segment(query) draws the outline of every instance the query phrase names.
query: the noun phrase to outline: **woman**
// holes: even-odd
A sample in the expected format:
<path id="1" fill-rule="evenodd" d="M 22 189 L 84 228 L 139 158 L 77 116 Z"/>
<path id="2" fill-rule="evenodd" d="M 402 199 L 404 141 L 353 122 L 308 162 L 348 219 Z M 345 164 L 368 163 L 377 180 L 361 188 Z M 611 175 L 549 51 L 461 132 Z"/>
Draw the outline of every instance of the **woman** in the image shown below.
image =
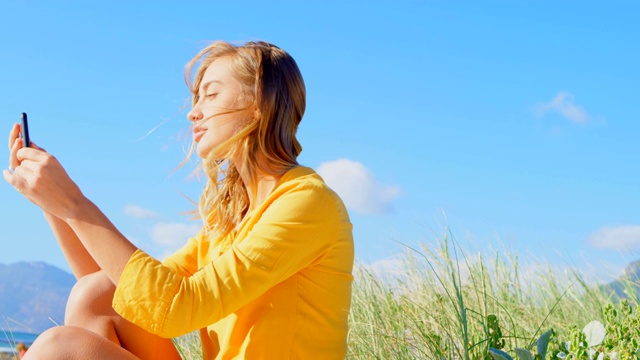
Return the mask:
<path id="1" fill-rule="evenodd" d="M 303 79 L 293 58 L 276 46 L 263 42 L 251 42 L 238 46 L 223 42 L 214 42 L 201 51 L 187 66 L 185 76 L 193 96 L 193 106 L 187 117 L 192 123 L 195 151 L 202 159 L 208 179 L 200 200 L 199 209 L 204 225 L 201 231 L 174 254 L 160 263 L 128 241 L 93 203 L 86 198 L 54 157 L 38 147 L 22 148 L 18 126 L 14 125 L 9 137 L 11 171 L 3 171 L 5 180 L 42 209 L 78 281 L 69 298 L 64 326 L 54 327 L 41 335 L 27 352 L 26 359 L 180 359 L 171 339 L 199 329 L 204 359 L 341 359 L 346 355 L 347 319 L 350 306 L 353 257 L 352 227 L 342 202 L 311 169 L 299 165 L 296 159 L 301 150 L 295 133 L 305 110 L 305 89 Z M 197 66 L 192 83 L 190 75 Z"/>

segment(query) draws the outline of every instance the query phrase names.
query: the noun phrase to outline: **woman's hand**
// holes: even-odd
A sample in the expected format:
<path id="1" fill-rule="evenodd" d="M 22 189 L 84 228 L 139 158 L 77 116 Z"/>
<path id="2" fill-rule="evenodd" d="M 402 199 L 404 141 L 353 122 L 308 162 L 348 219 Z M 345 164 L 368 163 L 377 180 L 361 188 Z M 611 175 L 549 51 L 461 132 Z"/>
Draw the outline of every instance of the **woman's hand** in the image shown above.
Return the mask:
<path id="1" fill-rule="evenodd" d="M 123 236 L 100 210 L 84 196 L 55 157 L 45 151 L 32 142 L 31 147 L 23 148 L 22 141 L 18 136 L 20 127 L 15 124 L 10 133 L 9 140 L 10 155 L 9 160 L 10 170 L 3 170 L 4 179 L 28 199 L 44 211 L 57 237 L 61 243 L 61 247 L 67 258 L 74 259 L 69 262 L 75 274 L 80 276 L 100 269 L 104 270 L 114 284 L 118 283 L 120 277 L 129 259 L 137 248 Z M 67 226 L 60 226 L 59 220 L 50 217 L 56 217 L 65 222 Z"/>
<path id="2" fill-rule="evenodd" d="M 40 148 L 33 141 L 30 148 L 23 148 L 22 141 L 18 136 L 20 127 L 16 124 L 12 129 L 9 136 L 9 147 L 10 151 L 9 166 L 14 171 L 3 170 L 4 179 L 28 199 L 47 213 L 65 220 L 73 217 L 76 209 L 86 199 L 77 186 L 69 177 L 62 166 L 55 157 Z"/>

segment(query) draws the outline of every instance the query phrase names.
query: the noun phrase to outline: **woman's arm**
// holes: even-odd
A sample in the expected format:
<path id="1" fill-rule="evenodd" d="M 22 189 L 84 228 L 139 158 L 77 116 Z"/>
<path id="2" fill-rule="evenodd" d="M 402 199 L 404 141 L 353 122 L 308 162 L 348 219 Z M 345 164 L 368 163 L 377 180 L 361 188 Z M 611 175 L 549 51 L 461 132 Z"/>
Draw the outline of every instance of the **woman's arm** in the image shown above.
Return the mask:
<path id="1" fill-rule="evenodd" d="M 9 136 L 10 157 L 9 164 L 13 171 L 3 170 L 4 179 L 23 195 L 46 213 L 57 218 L 68 226 L 54 221 L 52 228 L 63 245 L 65 255 L 74 258 L 72 266 L 78 265 L 82 272 L 95 268 L 87 258 L 91 257 L 99 268 L 103 270 L 116 285 L 123 269 L 136 247 L 125 238 L 96 206 L 84 196 L 78 187 L 70 178 L 56 158 L 34 144 L 27 148 L 22 148 L 22 140 L 18 138 L 19 127 L 15 124 Z"/>
<path id="2" fill-rule="evenodd" d="M 50 213 L 44 212 L 44 216 L 57 240 L 60 247 L 74 275 L 78 279 L 86 275 L 100 270 L 99 266 L 86 249 L 76 234 L 67 223 Z"/>
<path id="3" fill-rule="evenodd" d="M 86 275 L 101 270 L 96 262 L 91 256 L 71 227 L 61 219 L 45 210 L 44 216 L 52 230 L 55 237 L 74 275 L 78 279 Z M 16 169 L 21 165 L 21 161 L 17 156 L 18 151 L 22 146 L 22 140 L 19 138 L 20 128 L 18 124 L 14 124 L 9 133 L 9 169 Z M 32 147 L 36 149 L 41 150 L 37 145 L 33 144 Z M 14 178 L 13 181 L 19 181 Z"/>
<path id="4" fill-rule="evenodd" d="M 81 242 L 84 247 L 100 268 L 104 271 L 114 284 L 118 284 L 121 275 L 130 257 L 138 248 L 134 245 L 123 236 L 100 209 L 87 198 L 83 197 L 76 206 L 70 208 L 65 212 L 61 213 L 62 217 Z"/>

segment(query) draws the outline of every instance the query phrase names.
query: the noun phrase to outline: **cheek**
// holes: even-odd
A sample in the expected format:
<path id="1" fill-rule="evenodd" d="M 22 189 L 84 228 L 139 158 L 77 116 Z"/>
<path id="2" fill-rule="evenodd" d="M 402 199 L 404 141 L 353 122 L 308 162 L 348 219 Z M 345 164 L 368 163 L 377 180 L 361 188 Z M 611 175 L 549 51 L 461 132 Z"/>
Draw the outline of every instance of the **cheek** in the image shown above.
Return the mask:
<path id="1" fill-rule="evenodd" d="M 213 130 L 213 137 L 220 141 L 224 141 L 232 137 L 243 128 L 246 124 L 236 113 L 227 117 L 222 118 L 218 119 L 220 120 L 216 125 L 209 129 L 210 131 Z"/>

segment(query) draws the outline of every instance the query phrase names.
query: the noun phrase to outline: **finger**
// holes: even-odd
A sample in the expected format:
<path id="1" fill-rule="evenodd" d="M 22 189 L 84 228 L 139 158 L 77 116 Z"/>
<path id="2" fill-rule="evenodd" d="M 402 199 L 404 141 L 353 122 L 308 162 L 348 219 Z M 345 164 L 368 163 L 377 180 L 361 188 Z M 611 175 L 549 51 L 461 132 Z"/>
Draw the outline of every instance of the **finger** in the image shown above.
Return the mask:
<path id="1" fill-rule="evenodd" d="M 14 168 L 14 174 L 19 176 L 26 180 L 33 177 L 33 173 L 34 175 L 42 167 L 40 163 L 34 161 L 28 160 L 23 160 L 19 166 Z M 31 181 L 26 181 L 29 183 Z"/>
<path id="2" fill-rule="evenodd" d="M 12 173 L 8 170 L 3 170 L 3 176 L 5 180 L 6 181 L 20 192 L 23 193 L 24 189 L 21 185 L 27 185 L 24 181 L 19 179 L 15 174 L 16 173 Z"/>
<path id="3" fill-rule="evenodd" d="M 3 171 L 3 176 L 5 180 L 6 181 L 15 188 L 18 192 L 24 196 L 26 196 L 27 185 L 28 186 L 27 182 L 22 179 L 17 175 L 15 173 L 11 173 L 8 169 Z"/>
<path id="4" fill-rule="evenodd" d="M 12 171 L 4 169 L 6 170 L 3 170 L 3 176 L 6 182 L 10 184 L 12 184 L 12 180 L 13 176 Z"/>
<path id="5" fill-rule="evenodd" d="M 10 150 L 15 141 L 19 136 L 20 128 L 19 124 L 14 124 L 10 132 L 8 142 L 8 146 Z"/>
<path id="6" fill-rule="evenodd" d="M 20 165 L 20 162 L 17 157 L 17 152 L 22 146 L 22 140 L 20 139 L 15 139 L 15 140 L 12 147 L 10 147 L 9 166 L 9 168 L 13 170 L 14 169 Z"/>
<path id="7" fill-rule="evenodd" d="M 22 162 L 23 160 L 27 159 L 37 161 L 45 161 L 49 157 L 51 157 L 51 155 L 41 150 L 30 147 L 21 147 L 17 152 L 16 156 L 18 160 Z"/>
<path id="8" fill-rule="evenodd" d="M 24 195 L 32 192 L 33 188 L 37 181 L 35 173 L 21 164 L 21 166 L 17 167 L 14 171 L 12 175 L 11 184 L 17 191 Z"/>

